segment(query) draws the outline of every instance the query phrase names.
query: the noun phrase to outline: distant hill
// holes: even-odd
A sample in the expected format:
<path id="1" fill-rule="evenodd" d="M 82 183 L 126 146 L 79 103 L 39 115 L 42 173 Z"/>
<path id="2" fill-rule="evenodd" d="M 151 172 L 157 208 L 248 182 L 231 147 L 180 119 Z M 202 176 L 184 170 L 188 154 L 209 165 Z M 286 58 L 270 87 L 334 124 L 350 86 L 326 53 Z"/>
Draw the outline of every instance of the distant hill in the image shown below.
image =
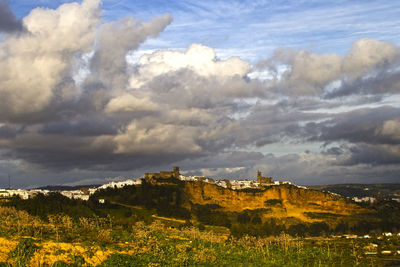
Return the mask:
<path id="1" fill-rule="evenodd" d="M 340 194 L 341 196 L 353 198 L 354 197 L 377 197 L 377 196 L 389 198 L 400 198 L 400 184 L 334 184 L 332 185 L 320 185 L 308 186 L 308 188 L 317 190 L 322 191 L 328 191 L 334 193 Z"/>

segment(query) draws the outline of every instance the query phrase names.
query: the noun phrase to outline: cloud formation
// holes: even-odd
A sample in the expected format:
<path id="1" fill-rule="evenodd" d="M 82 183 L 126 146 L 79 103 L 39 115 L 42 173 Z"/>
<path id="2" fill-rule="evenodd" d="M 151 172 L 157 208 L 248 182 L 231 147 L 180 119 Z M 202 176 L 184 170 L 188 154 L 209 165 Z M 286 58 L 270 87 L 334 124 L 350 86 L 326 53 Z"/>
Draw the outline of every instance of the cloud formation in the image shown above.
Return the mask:
<path id="1" fill-rule="evenodd" d="M 12 33 L 19 32 L 23 31 L 23 26 L 22 22 L 18 19 L 12 11 L 7 1 L 8 0 L 0 0 L 0 34 L 1 32 Z"/>
<path id="2" fill-rule="evenodd" d="M 164 49 L 145 54 L 134 62 L 128 57 L 148 39 L 157 37 L 173 20 L 168 13 L 145 22 L 129 17 L 113 21 L 102 21 L 100 0 L 84 0 L 81 4 L 75 3 L 64 4 L 54 10 L 38 8 L 31 11 L 22 21 L 26 31 L 18 35 L 6 34 L 0 42 L 0 94 L 0 159 L 13 161 L 12 169 L 20 173 L 59 173 L 68 184 L 75 181 L 67 175 L 74 175 L 76 180 L 105 175 L 133 174 L 139 175 L 146 170 L 157 170 L 176 163 L 191 174 L 208 174 L 221 178 L 253 177 L 257 168 L 270 175 L 303 183 L 331 182 L 340 177 L 343 181 L 363 181 L 366 167 L 386 182 L 395 180 L 394 170 L 400 169 L 400 105 L 388 103 L 388 99 L 399 96 L 399 47 L 392 43 L 366 39 L 357 40 L 343 57 L 336 54 L 319 54 L 287 48 L 279 48 L 269 57 L 253 65 L 237 56 L 219 60 L 213 48 L 199 44 L 191 44 L 185 51 Z M 23 182 L 38 184 L 49 183 L 50 179 L 33 178 Z M 273 149 L 280 146 L 294 146 L 292 150 L 282 153 Z"/>
<path id="3" fill-rule="evenodd" d="M 280 93 L 291 95 L 300 96 L 308 95 L 319 96 L 326 93 L 329 97 L 336 97 L 341 95 L 340 91 L 346 90 L 348 94 L 356 93 L 361 83 L 367 80 L 370 83 L 377 79 L 381 79 L 382 75 L 398 76 L 398 70 L 395 68 L 398 66 L 400 57 L 400 48 L 391 43 L 368 39 L 360 39 L 354 43 L 346 54 L 342 57 L 336 54 L 324 54 L 320 55 L 312 53 L 308 51 L 299 51 L 288 48 L 284 48 L 276 49 L 272 55 L 266 60 L 261 61 L 256 64 L 256 69 L 268 71 L 277 81 L 276 86 Z M 385 91 L 377 91 L 378 87 L 374 93 L 384 93 Z M 283 72 L 278 71 L 279 67 L 284 68 Z"/>

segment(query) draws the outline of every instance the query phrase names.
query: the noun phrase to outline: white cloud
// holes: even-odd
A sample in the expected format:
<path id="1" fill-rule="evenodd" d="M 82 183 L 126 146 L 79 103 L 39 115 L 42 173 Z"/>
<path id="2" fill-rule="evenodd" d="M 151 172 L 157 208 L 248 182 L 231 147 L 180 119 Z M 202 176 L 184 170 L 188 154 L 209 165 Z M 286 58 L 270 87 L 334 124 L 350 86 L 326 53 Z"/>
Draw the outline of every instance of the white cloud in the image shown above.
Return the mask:
<path id="1" fill-rule="evenodd" d="M 348 74 L 354 77 L 357 77 L 369 68 L 393 62 L 400 54 L 400 48 L 391 43 L 387 42 L 382 42 L 377 40 L 369 39 L 364 38 L 357 41 L 353 44 L 348 52 L 343 59 L 343 74 Z"/>
<path id="2" fill-rule="evenodd" d="M 68 74 L 69 68 L 74 58 L 74 54 L 87 52 L 93 45 L 96 26 L 100 20 L 99 1 L 87 0 L 80 5 L 76 3 L 65 4 L 54 10 L 35 8 L 23 21 L 24 25 L 28 32 L 18 36 L 7 36 L 0 44 L 0 67 L 2 71 L 0 75 L 0 96 L 4 103 L 0 106 L 1 116 L 16 116 L 41 111 L 50 103 L 56 88 Z"/>
<path id="3" fill-rule="evenodd" d="M 112 99 L 110 101 L 105 108 L 106 113 L 120 112 L 141 111 L 154 111 L 159 109 L 159 107 L 148 98 L 146 97 L 139 98 L 134 96 L 130 94 L 125 94 L 120 96 L 119 96 Z"/>
<path id="4" fill-rule="evenodd" d="M 337 54 L 317 54 L 306 51 L 299 51 L 288 48 L 279 48 L 266 60 L 258 62 L 255 66 L 255 70 L 260 72 L 265 71 L 272 77 L 269 80 L 274 82 L 272 86 L 279 88 L 280 93 L 284 94 L 302 96 L 319 96 L 326 91 L 330 93 L 336 90 L 341 90 L 341 87 L 349 84 L 360 78 L 368 78 L 369 71 L 382 68 L 396 61 L 400 55 L 400 48 L 392 43 L 379 41 L 370 39 L 360 39 L 354 43 L 343 58 Z M 339 88 L 331 88 L 332 84 L 339 85 Z M 285 66 L 283 74 L 278 69 L 282 69 L 282 65 Z"/>
<path id="5" fill-rule="evenodd" d="M 97 37 L 96 50 L 92 62 L 92 71 L 102 80 L 107 84 L 109 83 L 115 89 L 125 89 L 127 84 L 127 69 L 126 55 L 130 50 L 134 50 L 149 37 L 155 37 L 164 30 L 164 28 L 172 22 L 172 18 L 168 13 L 159 17 L 153 18 L 150 22 L 144 23 L 139 20 L 135 20 L 130 17 L 124 18 L 117 21 L 113 21 L 102 25 L 99 29 Z"/>
<path id="6" fill-rule="evenodd" d="M 141 57 L 138 63 L 138 73 L 133 75 L 130 80 L 130 84 L 132 88 L 139 88 L 145 83 L 160 75 L 184 69 L 190 70 L 200 76 L 207 77 L 214 76 L 222 80 L 227 78 L 236 76 L 243 77 L 250 71 L 250 64 L 236 57 L 232 57 L 226 60 L 221 61 L 216 59 L 216 55 L 213 49 L 199 44 L 193 44 L 183 53 L 178 51 L 164 50 L 157 51 L 151 54 L 146 54 Z"/>
<path id="7" fill-rule="evenodd" d="M 199 154 L 202 152 L 202 148 L 197 143 L 197 137 L 198 135 L 196 127 L 167 124 L 157 124 L 149 128 L 145 128 L 135 121 L 128 125 L 127 130 L 113 138 L 113 141 L 117 144 L 115 153 L 121 153 L 151 155 L 169 155 L 178 154 L 176 155 Z"/>

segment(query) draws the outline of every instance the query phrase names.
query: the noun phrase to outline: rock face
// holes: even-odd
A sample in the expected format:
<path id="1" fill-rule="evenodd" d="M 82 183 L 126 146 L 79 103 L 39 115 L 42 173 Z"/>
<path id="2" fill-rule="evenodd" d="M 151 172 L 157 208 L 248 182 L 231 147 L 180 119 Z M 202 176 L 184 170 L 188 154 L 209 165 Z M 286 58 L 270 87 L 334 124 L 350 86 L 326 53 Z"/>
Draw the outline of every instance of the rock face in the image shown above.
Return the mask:
<path id="1" fill-rule="evenodd" d="M 219 210 L 229 212 L 241 212 L 245 210 L 249 210 L 264 209 L 263 217 L 295 217 L 305 221 L 312 221 L 316 220 L 303 215 L 309 212 L 344 215 L 350 215 L 366 211 L 354 204 L 348 203 L 340 196 L 315 190 L 305 189 L 290 185 L 271 186 L 258 190 L 233 190 L 202 182 L 186 182 L 184 189 L 187 200 L 194 204 L 206 205 L 209 204 L 216 204 L 222 207 Z M 190 208 L 190 204 L 187 204 L 187 208 Z"/>

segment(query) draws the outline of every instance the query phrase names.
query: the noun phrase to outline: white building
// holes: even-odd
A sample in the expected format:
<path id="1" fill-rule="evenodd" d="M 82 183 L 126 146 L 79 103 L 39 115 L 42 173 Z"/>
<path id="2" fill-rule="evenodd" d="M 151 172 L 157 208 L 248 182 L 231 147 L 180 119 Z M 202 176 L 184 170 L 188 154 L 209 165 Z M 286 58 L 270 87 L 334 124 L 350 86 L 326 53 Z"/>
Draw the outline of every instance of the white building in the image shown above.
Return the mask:
<path id="1" fill-rule="evenodd" d="M 8 196 L 10 196 L 8 191 L 4 189 L 0 189 L 0 198 L 10 197 Z"/>
<path id="2" fill-rule="evenodd" d="M 370 197 L 361 197 L 363 198 L 357 197 L 353 197 L 352 200 L 359 203 L 361 202 L 365 202 L 374 203 L 376 200 L 376 198 Z"/>
<path id="3" fill-rule="evenodd" d="M 232 188 L 232 189 L 237 190 L 249 188 L 257 188 L 261 185 L 258 182 L 250 180 L 234 180 L 230 181 Z"/>
<path id="4" fill-rule="evenodd" d="M 133 179 L 129 179 L 124 181 L 118 182 L 111 182 L 107 184 L 105 184 L 99 187 L 98 189 L 115 188 L 121 188 L 125 186 L 134 185 L 140 185 L 142 184 L 142 180 L 141 179 L 131 180 Z"/>
<path id="5" fill-rule="evenodd" d="M 18 196 L 22 199 L 29 199 L 30 194 L 29 194 L 28 190 L 18 189 L 11 189 L 7 190 L 9 194 L 9 197 L 16 196 Z"/>
<path id="6" fill-rule="evenodd" d="M 71 199 L 79 199 L 87 201 L 88 200 L 90 195 L 88 194 L 87 194 L 81 190 L 69 190 L 71 191 L 63 190 L 65 191 L 60 191 L 60 195 L 61 194 Z"/>

